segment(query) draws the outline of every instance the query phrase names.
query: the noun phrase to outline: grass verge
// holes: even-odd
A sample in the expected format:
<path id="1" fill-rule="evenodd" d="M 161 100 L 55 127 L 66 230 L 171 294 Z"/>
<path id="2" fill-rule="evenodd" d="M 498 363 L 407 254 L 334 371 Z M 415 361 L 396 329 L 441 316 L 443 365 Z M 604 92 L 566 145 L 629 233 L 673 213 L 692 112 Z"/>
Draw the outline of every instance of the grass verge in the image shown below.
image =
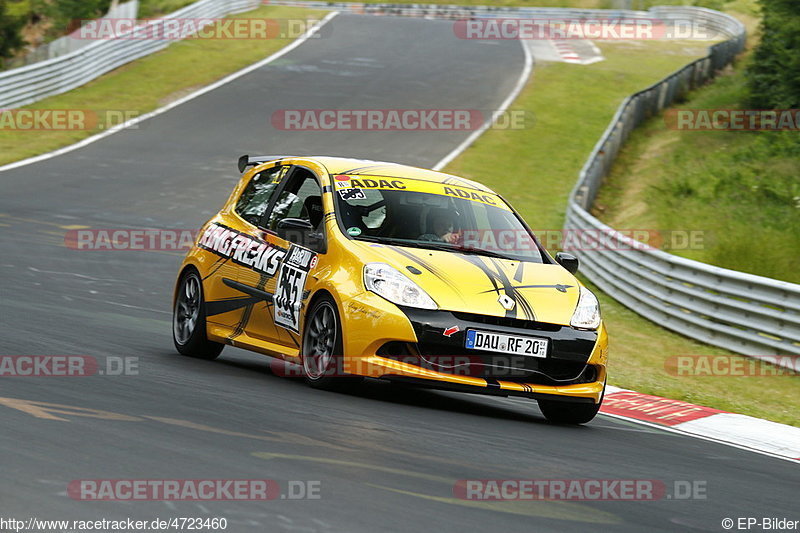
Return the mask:
<path id="1" fill-rule="evenodd" d="M 490 130 L 446 170 L 478 179 L 502 192 L 536 229 L 561 229 L 567 195 L 583 162 L 625 96 L 657 80 L 703 53 L 704 48 L 696 43 L 617 42 L 599 44 L 607 60 L 586 67 L 556 63 L 538 63 L 532 79 L 513 107 L 534 111 L 537 120 L 533 129 L 508 131 Z M 786 377 L 758 378 L 680 378 L 669 375 L 663 366 L 670 355 L 728 355 L 725 351 L 704 345 L 663 329 L 628 310 L 609 297 L 597 291 L 611 334 L 611 384 L 800 426 L 796 381 Z M 130 109 L 146 112 L 265 57 L 288 43 L 277 41 L 184 41 L 113 72 L 67 94 L 49 98 L 32 107 L 47 109 Z M 0 164 L 43 153 L 78 141 L 94 132 L 41 132 L 31 133 L 0 131 Z M 321 18 L 325 13 L 270 6 L 241 16 Z"/>
<path id="2" fill-rule="evenodd" d="M 587 66 L 547 63 L 537 63 L 533 77 L 512 108 L 532 110 L 536 118 L 535 127 L 523 130 L 490 130 L 448 167 L 447 171 L 483 182 L 503 194 L 523 215 L 534 229 L 560 229 L 563 225 L 567 197 L 586 158 L 624 97 L 662 78 L 705 52 L 705 47 L 697 43 L 617 42 L 598 44 L 607 60 Z M 610 384 L 793 425 L 800 426 L 800 400 L 795 377 L 678 377 L 670 374 L 665 367 L 671 355 L 732 356 L 736 361 L 746 359 L 671 332 L 639 316 L 589 284 L 598 295 L 610 333 Z"/>
<path id="3" fill-rule="evenodd" d="M 800 171 L 800 137 L 796 131 L 760 132 L 730 131 L 690 131 L 669 129 L 662 117 L 654 117 L 631 136 L 607 179 L 596 203 L 595 215 L 613 227 L 665 228 L 699 233 L 703 240 L 692 247 L 668 250 L 678 255 L 722 267 L 800 284 L 800 186 L 797 176 Z M 714 83 L 692 93 L 678 108 L 688 110 L 746 109 L 747 90 L 744 69 L 748 59 L 744 58 Z"/>
<path id="4" fill-rule="evenodd" d="M 364 3 L 395 4 L 420 4 L 425 5 L 434 4 L 468 6 L 514 7 L 558 7 L 591 9 L 608 9 L 613 7 L 614 0 L 434 0 L 421 2 L 417 0 L 359 0 Z"/>
<path id="5" fill-rule="evenodd" d="M 51 110 L 64 109 L 94 111 L 103 116 L 107 110 L 123 111 L 144 114 L 260 60 L 291 43 L 289 39 L 229 39 L 219 40 L 189 39 L 172 44 L 166 49 L 126 65 L 72 91 L 44 99 L 25 108 Z M 96 128 L 77 130 L 18 130 L 0 129 L 0 165 L 38 155 L 72 144 L 101 131 Z M 231 18 L 320 19 L 327 15 L 325 11 L 280 7 L 263 7 L 253 11 L 235 16 Z"/>

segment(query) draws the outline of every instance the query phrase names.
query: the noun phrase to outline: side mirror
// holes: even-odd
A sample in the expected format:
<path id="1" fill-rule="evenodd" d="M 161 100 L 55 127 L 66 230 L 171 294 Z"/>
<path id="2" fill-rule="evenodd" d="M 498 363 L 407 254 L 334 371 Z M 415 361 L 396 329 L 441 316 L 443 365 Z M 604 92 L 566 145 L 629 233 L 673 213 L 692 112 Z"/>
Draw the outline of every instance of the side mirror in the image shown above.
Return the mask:
<path id="1" fill-rule="evenodd" d="M 296 244 L 302 245 L 318 252 L 323 243 L 325 237 L 320 233 L 314 232 L 314 228 L 308 220 L 297 218 L 286 218 L 279 221 L 277 225 L 277 233 L 280 238 Z"/>
<path id="2" fill-rule="evenodd" d="M 295 243 L 304 245 L 308 234 L 313 231 L 313 227 L 310 222 L 304 219 L 294 218 L 286 218 L 279 221 L 277 225 L 277 233 L 280 238 Z"/>
<path id="3" fill-rule="evenodd" d="M 577 273 L 579 266 L 579 261 L 577 257 L 569 253 L 563 252 L 558 252 L 555 257 L 556 262 L 566 269 L 568 271 L 573 274 Z"/>

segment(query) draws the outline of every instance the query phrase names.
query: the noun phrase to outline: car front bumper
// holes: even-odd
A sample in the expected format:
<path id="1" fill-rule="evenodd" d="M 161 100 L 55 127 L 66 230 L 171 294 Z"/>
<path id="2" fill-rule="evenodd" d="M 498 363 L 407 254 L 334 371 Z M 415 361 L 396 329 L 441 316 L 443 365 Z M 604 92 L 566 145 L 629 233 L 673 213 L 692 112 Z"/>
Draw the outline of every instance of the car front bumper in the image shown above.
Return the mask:
<path id="1" fill-rule="evenodd" d="M 344 321 L 345 355 L 343 362 L 346 373 L 403 382 L 425 387 L 474 393 L 596 403 L 600 401 L 606 379 L 607 335 L 603 325 L 596 331 L 579 330 L 571 327 L 469 313 L 400 308 L 371 293 L 345 303 L 347 317 Z M 547 357 L 541 358 L 465 349 L 465 334 L 470 329 L 548 339 Z"/>

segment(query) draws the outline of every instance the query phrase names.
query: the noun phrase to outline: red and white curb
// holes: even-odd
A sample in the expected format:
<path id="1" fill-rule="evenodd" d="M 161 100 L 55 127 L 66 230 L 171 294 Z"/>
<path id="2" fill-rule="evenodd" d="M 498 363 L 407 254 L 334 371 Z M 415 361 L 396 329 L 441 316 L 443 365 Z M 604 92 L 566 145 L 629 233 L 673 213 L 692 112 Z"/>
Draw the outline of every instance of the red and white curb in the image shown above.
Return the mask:
<path id="1" fill-rule="evenodd" d="M 601 61 L 604 59 L 601 52 L 591 41 L 550 39 L 549 42 L 562 62 L 575 64 L 586 65 Z"/>
<path id="2" fill-rule="evenodd" d="M 560 40 L 551 40 L 550 42 L 563 61 L 569 63 L 580 63 L 581 59 L 577 52 L 573 48 L 568 41 Z"/>
<path id="3" fill-rule="evenodd" d="M 723 411 L 682 401 L 653 396 L 608 385 L 600 412 L 611 416 L 635 421 L 660 428 L 738 447 L 793 461 L 800 462 L 800 428 L 743 415 Z"/>

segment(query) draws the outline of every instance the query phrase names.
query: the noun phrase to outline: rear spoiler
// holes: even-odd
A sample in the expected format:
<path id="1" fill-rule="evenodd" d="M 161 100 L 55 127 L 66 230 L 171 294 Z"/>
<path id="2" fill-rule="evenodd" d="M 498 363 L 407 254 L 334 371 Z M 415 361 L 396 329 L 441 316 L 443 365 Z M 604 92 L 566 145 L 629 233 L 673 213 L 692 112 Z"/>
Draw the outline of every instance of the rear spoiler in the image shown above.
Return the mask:
<path id="1" fill-rule="evenodd" d="M 256 166 L 263 163 L 274 160 L 292 157 L 294 156 L 280 155 L 270 155 L 258 156 L 242 155 L 238 160 L 238 168 L 240 173 L 244 173 L 247 168 L 252 166 Z"/>

